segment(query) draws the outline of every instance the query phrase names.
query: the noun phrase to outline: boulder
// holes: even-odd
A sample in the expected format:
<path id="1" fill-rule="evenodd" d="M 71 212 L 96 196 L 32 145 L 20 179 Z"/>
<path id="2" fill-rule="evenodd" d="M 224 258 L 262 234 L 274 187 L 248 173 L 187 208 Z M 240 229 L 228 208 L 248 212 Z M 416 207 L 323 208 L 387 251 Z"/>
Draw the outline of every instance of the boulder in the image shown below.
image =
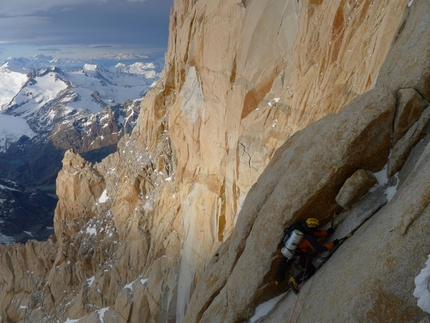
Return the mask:
<path id="1" fill-rule="evenodd" d="M 348 209 L 356 202 L 368 192 L 370 188 L 374 186 L 377 182 L 375 175 L 372 172 L 361 169 L 355 172 L 352 176 L 347 179 L 336 197 L 336 202 L 344 208 Z"/>
<path id="2" fill-rule="evenodd" d="M 430 107 L 424 111 L 420 117 L 409 129 L 403 137 L 399 140 L 397 142 L 393 148 L 388 162 L 388 176 L 391 177 L 402 168 L 406 161 L 413 147 L 424 137 L 429 133 L 430 111 Z"/>
<path id="3" fill-rule="evenodd" d="M 415 89 L 400 89 L 397 93 L 397 104 L 396 113 L 393 126 L 393 133 L 392 146 L 394 146 L 400 138 L 404 136 L 408 130 L 419 118 L 424 110 L 428 107 L 428 103 L 423 99 Z"/>

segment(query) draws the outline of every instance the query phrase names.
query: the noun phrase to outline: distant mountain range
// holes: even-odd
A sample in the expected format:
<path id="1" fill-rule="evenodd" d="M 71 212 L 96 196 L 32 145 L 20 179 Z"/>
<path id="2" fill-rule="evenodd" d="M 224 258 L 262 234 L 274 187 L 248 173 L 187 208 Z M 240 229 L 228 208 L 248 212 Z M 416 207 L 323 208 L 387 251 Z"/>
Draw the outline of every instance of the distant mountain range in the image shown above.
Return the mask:
<path id="1" fill-rule="evenodd" d="M 26 58 L 14 58 L 4 62 L 0 69 L 0 151 L 5 151 L 11 143 L 18 140 L 21 135 L 25 135 L 31 138 L 38 136 L 37 140 L 46 139 L 57 123 L 75 119 L 76 114 L 81 115 L 93 115 L 102 112 L 104 108 L 111 107 L 130 101 L 140 100 L 150 88 L 152 83 L 158 79 L 162 64 L 159 59 L 155 59 L 156 63 L 150 62 L 138 62 L 128 65 L 120 62 L 105 69 L 102 65 L 84 63 L 79 69 L 75 69 L 76 61 L 55 59 L 47 56 L 41 55 L 36 57 Z"/>
<path id="2" fill-rule="evenodd" d="M 156 71 L 161 71 L 164 65 L 164 52 L 162 53 L 157 53 L 145 55 L 141 55 L 119 54 L 115 56 L 103 57 L 105 58 L 81 59 L 57 58 L 52 56 L 42 55 L 44 54 L 27 57 L 9 57 L 3 64 L 8 63 L 9 69 L 15 72 L 27 72 L 31 70 L 52 67 L 57 67 L 63 70 L 70 71 L 78 70 L 86 64 L 92 64 L 104 66 L 106 68 L 110 68 L 118 64 L 128 66 L 138 62 L 138 65 L 146 63 L 154 64 Z"/>
<path id="3" fill-rule="evenodd" d="M 47 202 L 55 192 L 55 178 L 60 168 L 64 151 L 71 148 L 80 153 L 88 160 L 96 162 L 115 151 L 118 140 L 126 133 L 130 133 L 139 114 L 140 102 L 147 92 L 158 79 L 164 63 L 163 56 L 142 57 L 140 61 L 127 61 L 105 60 L 106 67 L 95 61 L 86 62 L 64 59 L 56 59 L 50 56 L 39 55 L 28 58 L 10 58 L 0 66 L 0 179 L 14 187 L 15 191 L 7 189 L 6 192 L 23 192 L 12 197 L 17 205 L 21 205 L 21 213 L 13 212 L 7 198 L 0 197 L 0 222 L 6 211 L 10 217 L 10 212 L 15 213 L 15 218 L 27 216 L 22 210 L 32 210 L 31 216 L 43 209 L 43 214 L 36 214 L 36 217 L 42 217 L 44 223 L 52 219 L 55 202 Z M 0 234 L 6 234 L 14 241 L 24 241 L 30 234 L 22 234 L 23 228 L 13 226 L 16 230 L 5 230 L 0 225 Z M 39 209 L 26 207 L 30 201 L 25 192 L 32 191 L 34 196 L 36 189 L 38 194 L 46 194 Z M 39 238 L 46 238 L 47 233 L 38 228 L 38 232 L 27 231 Z"/>

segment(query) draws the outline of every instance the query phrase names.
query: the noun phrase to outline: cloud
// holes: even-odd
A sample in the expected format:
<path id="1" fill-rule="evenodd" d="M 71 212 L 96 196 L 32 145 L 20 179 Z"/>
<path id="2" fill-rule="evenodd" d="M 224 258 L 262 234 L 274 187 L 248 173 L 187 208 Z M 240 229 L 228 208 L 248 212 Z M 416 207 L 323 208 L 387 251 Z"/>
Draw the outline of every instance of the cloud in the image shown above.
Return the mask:
<path id="1" fill-rule="evenodd" d="M 50 47 L 52 48 L 38 48 L 38 51 L 49 52 L 55 53 L 56 52 L 61 52 L 63 51 L 59 48 L 54 48 Z"/>
<path id="2" fill-rule="evenodd" d="M 0 16 L 8 17 L 25 16 L 38 15 L 44 12 L 69 10 L 71 8 L 82 5 L 97 5 L 109 3 L 111 5 L 115 5 L 128 2 L 131 3 L 142 3 L 150 1 L 148 0 L 63 0 L 59 1 L 47 0 L 1 0 L 0 12 Z"/>
<path id="3" fill-rule="evenodd" d="M 64 54 L 68 48 L 73 48 L 73 52 L 101 52 L 111 49 L 116 51 L 121 48 L 150 49 L 158 49 L 166 48 L 167 44 L 170 8 L 174 0 L 63 0 L 59 1 L 47 0 L 0 0 L 0 44 L 9 55 L 16 55 L 7 45 L 15 45 L 14 50 L 19 46 L 28 48 L 33 47 L 34 51 L 54 52 Z M 61 53 L 58 49 L 62 49 Z"/>
<path id="4" fill-rule="evenodd" d="M 0 16 L 9 17 L 27 16 L 39 14 L 44 12 L 48 12 L 52 10 L 63 10 L 77 5 L 95 3 L 99 3 L 103 1 L 97 0 L 63 0 L 59 1 L 45 0 L 2 0 L 2 3 L 0 7 Z"/>
<path id="5" fill-rule="evenodd" d="M 34 15 L 38 13 L 45 12 L 50 9 L 54 8 L 58 5 L 51 1 L 51 4 L 45 0 L 36 1 L 20 0 L 16 1 L 12 0 L 2 0 L 2 4 L 0 8 L 0 16 L 7 17 L 14 17 L 27 16 Z"/>
<path id="6" fill-rule="evenodd" d="M 86 47 L 91 48 L 100 48 L 98 49 L 105 48 L 115 48 L 115 46 L 110 44 L 91 44 Z"/>
<path id="7" fill-rule="evenodd" d="M 24 40 L 26 41 L 30 41 L 38 38 L 41 39 L 47 36 L 44 32 L 45 28 L 50 25 L 50 19 L 47 17 L 43 17 L 32 16 L 28 17 L 14 17 L 0 18 L 0 23 L 1 37 L 0 41 L 3 43 L 18 43 Z"/>

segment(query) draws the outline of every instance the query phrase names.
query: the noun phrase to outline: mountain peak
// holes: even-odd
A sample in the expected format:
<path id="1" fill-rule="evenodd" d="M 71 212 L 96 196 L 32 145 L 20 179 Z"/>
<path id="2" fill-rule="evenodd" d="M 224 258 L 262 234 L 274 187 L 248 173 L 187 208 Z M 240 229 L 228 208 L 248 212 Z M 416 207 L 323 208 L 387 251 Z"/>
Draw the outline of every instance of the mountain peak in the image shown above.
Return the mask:
<path id="1" fill-rule="evenodd" d="M 99 69 L 99 65 L 95 64 L 86 64 L 83 66 L 83 70 L 86 71 L 97 71 Z"/>

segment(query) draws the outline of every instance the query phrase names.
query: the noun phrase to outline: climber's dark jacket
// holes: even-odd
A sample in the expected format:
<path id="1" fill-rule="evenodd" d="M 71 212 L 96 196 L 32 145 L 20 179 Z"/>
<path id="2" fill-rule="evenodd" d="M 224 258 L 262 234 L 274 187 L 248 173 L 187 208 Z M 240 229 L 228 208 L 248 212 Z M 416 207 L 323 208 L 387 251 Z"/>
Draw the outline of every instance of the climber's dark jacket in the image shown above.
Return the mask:
<path id="1" fill-rule="evenodd" d="M 330 250 L 335 246 L 332 242 L 321 244 L 317 241 L 317 238 L 328 237 L 328 230 L 319 230 L 310 228 L 306 225 L 305 221 L 301 221 L 293 224 L 288 228 L 288 232 L 292 231 L 297 230 L 301 231 L 304 235 L 304 237 L 297 247 L 296 252 L 306 253 L 306 254 L 312 251 L 319 253 Z"/>

